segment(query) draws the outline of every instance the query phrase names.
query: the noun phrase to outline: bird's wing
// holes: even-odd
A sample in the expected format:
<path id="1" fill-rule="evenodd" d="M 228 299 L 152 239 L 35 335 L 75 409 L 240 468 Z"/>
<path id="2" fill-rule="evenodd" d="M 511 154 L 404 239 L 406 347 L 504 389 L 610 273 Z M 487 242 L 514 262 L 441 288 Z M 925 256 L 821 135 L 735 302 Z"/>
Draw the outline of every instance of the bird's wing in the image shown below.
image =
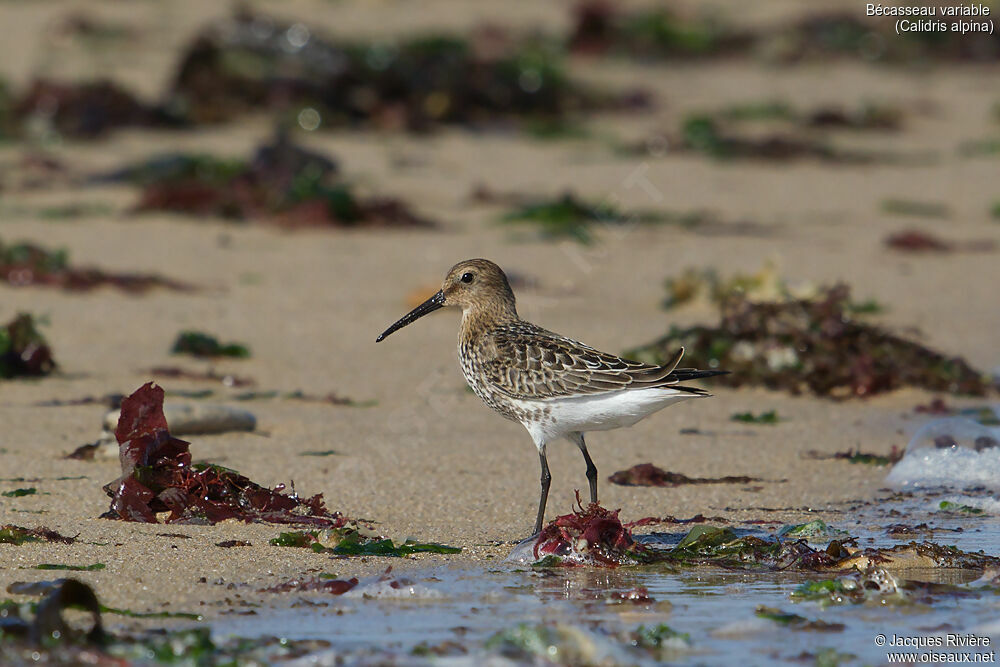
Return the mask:
<path id="1" fill-rule="evenodd" d="M 492 344 L 485 347 L 490 351 L 483 360 L 483 369 L 489 382 L 497 389 L 512 398 L 529 399 L 543 399 L 594 394 L 629 389 L 669 386 L 679 381 L 670 375 L 683 355 L 683 348 L 663 367 L 623 359 L 524 322 L 516 322 L 495 327 L 489 334 Z"/>

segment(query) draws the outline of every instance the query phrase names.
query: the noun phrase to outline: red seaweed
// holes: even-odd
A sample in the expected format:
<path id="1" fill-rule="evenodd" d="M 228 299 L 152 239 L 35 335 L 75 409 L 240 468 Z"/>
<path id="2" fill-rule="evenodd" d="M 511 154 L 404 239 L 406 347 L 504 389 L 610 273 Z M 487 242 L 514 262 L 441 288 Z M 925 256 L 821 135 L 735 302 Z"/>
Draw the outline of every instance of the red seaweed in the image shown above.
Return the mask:
<path id="1" fill-rule="evenodd" d="M 171 436 L 162 410 L 164 390 L 150 382 L 144 385 L 123 401 L 121 414 L 115 434 L 120 446 L 121 477 L 103 488 L 112 499 L 109 511 L 102 516 L 106 518 L 153 523 L 158 523 L 157 514 L 168 513 L 163 523 L 215 523 L 229 519 L 286 524 L 303 524 L 326 528 L 343 526 L 346 521 L 340 513 L 327 511 L 321 493 L 306 499 L 282 493 L 282 485 L 272 490 L 261 486 L 234 471 L 210 464 L 192 464 L 189 443 Z"/>
<path id="2" fill-rule="evenodd" d="M 537 537 L 533 550 L 534 557 L 541 560 L 553 555 L 562 564 L 573 566 L 591 564 L 610 567 L 639 562 L 647 558 L 646 548 L 634 541 L 628 527 L 623 525 L 618 515 L 620 510 L 610 511 L 593 502 L 584 508 L 577 491 L 577 509 L 569 514 L 559 516 L 545 526 Z"/>

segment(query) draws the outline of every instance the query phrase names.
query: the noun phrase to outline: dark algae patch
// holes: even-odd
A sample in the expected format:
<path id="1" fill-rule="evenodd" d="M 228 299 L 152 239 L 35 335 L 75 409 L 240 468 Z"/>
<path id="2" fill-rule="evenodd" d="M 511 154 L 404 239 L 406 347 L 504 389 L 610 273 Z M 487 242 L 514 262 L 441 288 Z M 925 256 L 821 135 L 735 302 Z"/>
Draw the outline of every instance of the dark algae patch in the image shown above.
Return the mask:
<path id="1" fill-rule="evenodd" d="M 27 126 L 32 125 L 35 133 L 41 130 L 59 136 L 78 139 L 97 139 L 112 130 L 130 127 L 169 127 L 178 125 L 180 120 L 160 107 L 148 105 L 138 100 L 135 95 L 109 80 L 96 80 L 81 82 L 64 82 L 37 78 L 14 102 L 11 111 L 11 123 L 19 133 L 27 133 Z"/>
<path id="2" fill-rule="evenodd" d="M 250 160 L 221 159 L 201 154 L 179 154 L 163 155 L 103 176 L 103 180 L 132 182 L 143 188 L 136 211 L 165 211 L 197 216 L 214 216 L 237 221 L 259 220 L 286 227 L 336 226 L 341 227 L 376 226 L 432 227 L 432 222 L 416 214 L 401 200 L 379 196 L 365 197 L 356 193 L 352 185 L 340 178 L 337 164 L 327 156 L 302 148 L 292 142 L 287 132 L 281 131 L 273 141 L 261 145 Z"/>
<path id="3" fill-rule="evenodd" d="M 334 40 L 304 26 L 294 26 L 260 14 L 240 11 L 233 17 L 207 27 L 185 50 L 169 93 L 170 105 L 185 109 L 184 117 L 194 124 L 219 122 L 264 109 L 287 113 L 309 128 L 361 125 L 418 131 L 444 124 L 475 126 L 525 120 L 564 120 L 573 112 L 628 106 L 630 99 L 596 93 L 571 80 L 563 68 L 561 50 L 540 39 L 516 39 L 499 30 L 473 32 L 469 38 L 446 34 L 427 34 L 386 41 Z"/>
<path id="4" fill-rule="evenodd" d="M 905 452 L 901 449 L 894 445 L 891 449 L 889 454 L 885 455 L 862 452 L 860 449 L 828 454 L 821 453 L 814 450 L 808 451 L 805 455 L 809 458 L 820 460 L 841 460 L 855 464 L 872 465 L 882 467 L 895 464 L 902 459 Z"/>
<path id="5" fill-rule="evenodd" d="M 32 377 L 47 375 L 53 371 L 56 366 L 50 346 L 38 330 L 33 315 L 21 313 L 4 326 L 0 326 L 0 379 L 8 379 L 21 376 Z"/>
<path id="6" fill-rule="evenodd" d="M 793 20 L 762 24 L 751 29 L 737 27 L 720 15 L 707 14 L 703 11 L 670 12 L 661 8 L 618 10 L 613 3 L 593 0 L 578 6 L 568 42 L 573 51 L 589 54 L 626 56 L 641 61 L 685 61 L 726 58 L 754 58 L 765 62 L 787 64 L 819 61 L 827 63 L 836 58 L 911 66 L 920 62 L 992 62 L 1000 59 L 1000 49 L 990 31 L 908 31 L 897 34 L 893 20 L 866 19 L 853 12 L 826 11 L 812 12 Z M 955 18 L 941 17 L 950 22 Z"/>
<path id="7" fill-rule="evenodd" d="M 33 487 L 29 487 L 27 488 L 22 488 L 1 492 L 0 496 L 14 498 L 37 494 L 37 488 Z"/>
<path id="8" fill-rule="evenodd" d="M 974 369 L 961 357 L 950 357 L 856 318 L 852 314 L 849 288 L 843 284 L 821 290 L 813 299 L 787 298 L 780 301 L 755 302 L 740 292 L 720 299 L 720 323 L 716 326 L 673 327 L 663 338 L 627 353 L 638 360 L 665 363 L 681 345 L 686 349 L 686 360 L 696 367 L 728 369 L 731 374 L 718 377 L 718 381 L 731 386 L 758 385 L 799 394 L 807 391 L 817 395 L 835 398 L 864 397 L 908 386 L 958 394 L 985 395 L 989 385 L 984 375 Z"/>
<path id="9" fill-rule="evenodd" d="M 794 613 L 785 612 L 779 609 L 761 605 L 756 608 L 755 615 L 759 618 L 763 618 L 774 622 L 780 625 L 800 630 L 827 632 L 840 632 L 845 629 L 845 625 L 841 623 L 832 623 L 821 620 L 811 620 Z"/>
<path id="10" fill-rule="evenodd" d="M 647 486 L 672 487 L 690 484 L 737 484 L 754 482 L 763 480 L 747 476 L 727 476 L 719 478 L 692 478 L 680 473 L 666 471 L 650 463 L 636 465 L 626 470 L 616 472 L 608 478 L 610 482 L 621 485 L 630 486 Z"/>
<path id="11" fill-rule="evenodd" d="M 180 291 L 194 290 L 193 286 L 152 274 L 128 273 L 109 273 L 95 267 L 75 267 L 70 264 L 68 251 L 64 249 L 50 249 L 28 242 L 10 244 L 0 241 L 0 280 L 12 286 L 41 285 L 58 287 L 71 290 L 88 290 L 107 285 L 113 286 L 127 292 L 141 293 L 157 287 Z"/>
<path id="12" fill-rule="evenodd" d="M 0 543 L 5 543 L 19 545 L 29 542 L 38 542 L 42 541 L 72 544 L 76 538 L 64 536 L 53 530 L 44 527 L 40 527 L 31 529 L 11 524 L 0 526 Z"/>
<path id="13" fill-rule="evenodd" d="M 209 358 L 222 357 L 247 358 L 251 356 L 250 350 L 245 344 L 236 342 L 222 343 L 215 337 L 200 331 L 184 331 L 179 334 L 171 349 L 172 354 L 188 354 L 196 357 Z"/>
<path id="14" fill-rule="evenodd" d="M 112 500 L 105 518 L 144 522 L 212 524 L 228 519 L 237 519 L 247 522 L 265 522 L 333 527 L 344 526 L 345 520 L 339 513 L 327 511 L 321 494 L 306 498 L 282 493 L 282 487 L 268 489 L 231 470 L 212 464 L 192 464 L 189 443 L 171 436 L 163 412 L 163 389 L 150 382 L 122 401 L 122 411 L 115 434 L 120 446 L 122 476 L 103 488 Z"/>

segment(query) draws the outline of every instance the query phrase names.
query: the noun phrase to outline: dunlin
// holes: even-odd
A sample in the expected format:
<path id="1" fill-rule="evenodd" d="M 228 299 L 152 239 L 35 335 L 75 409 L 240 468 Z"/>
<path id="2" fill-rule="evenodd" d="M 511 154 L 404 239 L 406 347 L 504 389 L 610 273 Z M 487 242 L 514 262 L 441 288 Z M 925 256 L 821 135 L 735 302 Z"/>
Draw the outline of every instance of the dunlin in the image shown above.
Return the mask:
<path id="1" fill-rule="evenodd" d="M 486 259 L 470 259 L 457 264 L 449 270 L 439 291 L 378 335 L 377 342 L 427 314 L 444 307 L 460 307 L 463 313 L 458 339 L 459 358 L 466 381 L 484 403 L 504 417 L 521 423 L 528 431 L 538 450 L 541 466 L 541 492 L 534 534 L 541 530 L 551 478 L 546 457 L 546 445 L 563 436 L 577 445 L 584 457 L 592 502 L 597 502 L 597 470 L 587 450 L 583 433 L 629 426 L 664 407 L 689 398 L 710 396 L 704 389 L 679 385 L 678 382 L 724 374 L 717 370 L 677 369 L 683 348 L 666 365 L 658 366 L 632 361 L 600 351 L 520 319 L 516 311 L 514 294 L 502 269 Z"/>

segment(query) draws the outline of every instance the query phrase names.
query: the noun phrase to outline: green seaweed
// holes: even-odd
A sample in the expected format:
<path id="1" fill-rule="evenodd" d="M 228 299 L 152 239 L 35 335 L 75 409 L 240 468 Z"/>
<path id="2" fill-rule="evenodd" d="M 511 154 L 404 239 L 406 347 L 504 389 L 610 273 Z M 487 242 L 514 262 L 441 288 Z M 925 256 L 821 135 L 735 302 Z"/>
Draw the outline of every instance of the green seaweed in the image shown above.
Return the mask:
<path id="1" fill-rule="evenodd" d="M 786 525 L 779 529 L 777 533 L 778 537 L 821 537 L 828 538 L 835 537 L 840 538 L 848 535 L 847 531 L 834 528 L 830 526 L 820 518 L 812 521 L 800 524 L 790 525 Z"/>
<path id="2" fill-rule="evenodd" d="M 422 543 L 410 540 L 397 545 L 390 539 L 364 535 L 356 529 L 349 527 L 327 529 L 322 536 L 317 530 L 284 532 L 268 541 L 273 546 L 309 548 L 318 553 L 329 553 L 348 556 L 381 556 L 400 557 L 420 553 L 452 554 L 461 552 L 461 548 L 434 543 Z"/>
<path id="3" fill-rule="evenodd" d="M 946 501 L 941 501 L 938 508 L 943 512 L 956 514 L 973 515 L 979 515 L 984 514 L 984 509 L 974 507 L 967 505 Z"/>
<path id="4" fill-rule="evenodd" d="M 5 543 L 17 545 L 21 545 L 25 543 L 41 541 L 42 538 L 33 534 L 28 530 L 15 526 L 7 525 L 0 528 L 0 543 Z"/>
<path id="5" fill-rule="evenodd" d="M 420 543 L 408 540 L 398 546 L 390 539 L 369 541 L 359 537 L 355 539 L 350 537 L 345 539 L 332 549 L 333 553 L 339 555 L 388 556 L 400 557 L 418 553 L 454 554 L 461 552 L 461 548 L 434 543 Z"/>
<path id="6" fill-rule="evenodd" d="M 679 641 L 685 644 L 690 643 L 690 635 L 687 633 L 681 633 L 673 629 L 666 624 L 661 623 L 657 625 L 648 627 L 641 625 L 635 630 L 635 645 L 644 648 L 661 648 L 666 642 Z"/>
<path id="7" fill-rule="evenodd" d="M 218 357 L 249 358 L 251 354 L 249 348 L 244 344 L 236 342 L 220 343 L 218 339 L 203 332 L 189 330 L 179 333 L 171 349 L 172 354 L 188 354 L 198 357 Z"/>
<path id="8" fill-rule="evenodd" d="M 735 413 L 730 417 L 731 421 L 756 424 L 762 424 L 773 425 L 779 423 L 780 419 L 775 410 L 771 410 L 755 415 L 751 412 Z"/>
<path id="9" fill-rule="evenodd" d="M 850 463 L 854 464 L 873 465 L 878 467 L 882 467 L 893 464 L 898 460 L 893 457 L 867 453 L 858 452 L 854 452 L 842 457 Z"/>
<path id="10" fill-rule="evenodd" d="M 34 487 L 27 488 L 21 488 L 13 490 L 0 493 L 0 496 L 7 497 L 22 497 L 30 495 L 34 495 L 37 493 L 37 489 Z"/>
<path id="11" fill-rule="evenodd" d="M 103 563 L 96 563 L 88 565 L 74 565 L 64 564 L 42 563 L 33 566 L 33 569 L 44 570 L 56 570 L 79 571 L 96 571 L 105 569 L 106 565 Z"/>
<path id="12" fill-rule="evenodd" d="M 282 532 L 279 537 L 270 539 L 269 544 L 273 546 L 290 547 L 306 547 L 315 542 L 319 531 L 291 531 L 287 532 Z"/>
<path id="13" fill-rule="evenodd" d="M 571 239 L 583 244 L 593 243 L 592 227 L 596 224 L 615 224 L 663 222 L 667 219 L 663 214 L 649 211 L 627 214 L 607 203 L 594 203 L 581 200 L 571 193 L 565 193 L 560 197 L 550 200 L 535 202 L 521 206 L 507 213 L 501 220 L 506 223 L 531 224 L 536 226 L 541 237 L 545 239 Z"/>
<path id="14" fill-rule="evenodd" d="M 516 626 L 496 633 L 486 640 L 485 647 L 489 650 L 498 650 L 506 654 L 512 653 L 542 656 L 551 655 L 550 647 L 558 646 L 559 638 L 554 628 L 543 624 L 535 625 L 527 623 L 521 623 Z"/>
<path id="15" fill-rule="evenodd" d="M 833 595 L 839 594 L 845 592 L 845 586 L 842 580 L 838 579 L 826 579 L 806 582 L 798 586 L 790 595 L 792 601 L 815 601 L 828 599 Z"/>
<path id="16" fill-rule="evenodd" d="M 705 114 L 695 114 L 685 118 L 682 124 L 681 133 L 684 143 L 692 150 L 717 158 L 730 158 L 734 152 L 731 145 L 722 135 L 718 124 L 712 116 Z"/>
<path id="17" fill-rule="evenodd" d="M 50 529 L 43 527 L 39 527 L 32 529 L 10 524 L 0 526 L 0 543 L 7 543 L 16 545 L 20 545 L 29 542 L 33 542 L 44 541 L 70 544 L 74 542 L 76 538 L 64 536 Z"/>

